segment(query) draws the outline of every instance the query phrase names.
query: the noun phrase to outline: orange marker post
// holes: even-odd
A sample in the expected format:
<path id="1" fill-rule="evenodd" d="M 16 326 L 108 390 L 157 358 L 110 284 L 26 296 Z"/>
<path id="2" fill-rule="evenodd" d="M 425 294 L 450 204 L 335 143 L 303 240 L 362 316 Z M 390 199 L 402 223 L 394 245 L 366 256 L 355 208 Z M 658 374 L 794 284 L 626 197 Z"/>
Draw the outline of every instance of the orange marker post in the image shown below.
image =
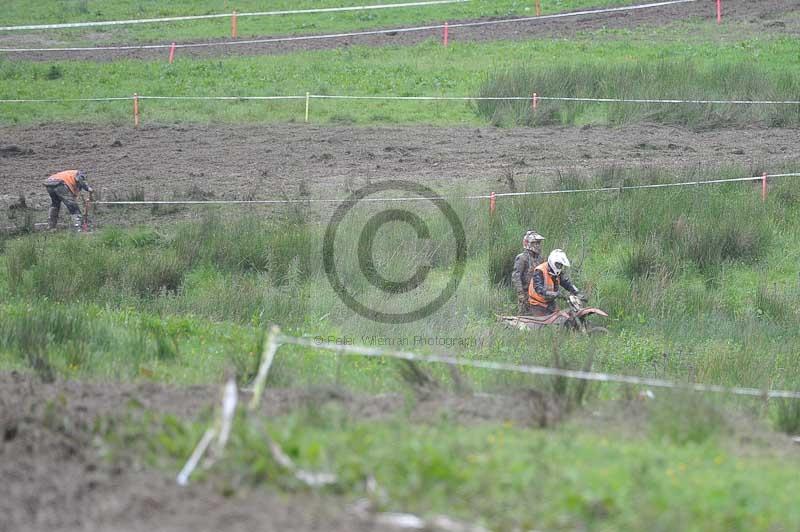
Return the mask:
<path id="1" fill-rule="evenodd" d="M 134 92 L 133 99 L 134 124 L 135 127 L 138 127 L 140 122 L 139 107 L 139 101 L 138 94 Z"/>
<path id="2" fill-rule="evenodd" d="M 172 64 L 174 60 L 174 56 L 176 47 L 176 43 L 172 42 L 170 49 L 169 56 L 169 64 Z"/>
<path id="3" fill-rule="evenodd" d="M 761 193 L 762 197 L 762 202 L 766 202 L 768 189 L 767 180 L 768 175 L 765 171 L 762 176 L 762 189 Z"/>
<path id="4" fill-rule="evenodd" d="M 448 46 L 449 31 L 448 22 L 444 22 L 443 35 L 443 46 L 446 47 Z"/>
<path id="5" fill-rule="evenodd" d="M 721 0 L 716 0 L 716 7 L 717 23 L 721 25 L 722 13 L 721 4 Z"/>
<path id="6" fill-rule="evenodd" d="M 535 0 L 535 10 L 536 16 L 540 16 L 541 14 L 541 4 L 540 0 Z"/>
<path id="7" fill-rule="evenodd" d="M 495 214 L 496 206 L 496 196 L 495 192 L 491 192 L 490 195 L 490 215 L 494 215 Z"/>
<path id="8" fill-rule="evenodd" d="M 233 11 L 232 15 L 231 24 L 231 29 L 232 39 L 236 39 L 238 34 L 237 19 L 237 15 L 236 11 Z"/>

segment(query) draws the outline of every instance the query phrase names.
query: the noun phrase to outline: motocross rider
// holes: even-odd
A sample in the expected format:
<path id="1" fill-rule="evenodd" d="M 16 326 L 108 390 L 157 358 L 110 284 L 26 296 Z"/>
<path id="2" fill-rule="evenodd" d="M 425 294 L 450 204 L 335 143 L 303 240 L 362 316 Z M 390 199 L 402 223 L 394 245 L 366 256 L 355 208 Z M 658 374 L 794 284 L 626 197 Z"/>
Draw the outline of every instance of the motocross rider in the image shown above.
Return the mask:
<path id="1" fill-rule="evenodd" d="M 528 289 L 534 270 L 542 261 L 542 243 L 545 237 L 532 230 L 528 230 L 525 234 L 522 241 L 524 251 L 515 257 L 514 266 L 511 278 L 513 287 L 517 293 L 518 307 L 518 314 L 523 315 L 528 314 L 530 310 L 528 299 Z"/>
<path id="2" fill-rule="evenodd" d="M 91 198 L 93 190 L 86 181 L 84 173 L 79 170 L 67 170 L 51 175 L 44 183 L 51 200 L 51 204 L 48 215 L 48 229 L 55 229 L 57 225 L 61 203 L 65 205 L 73 220 L 73 228 L 79 231 L 82 221 L 81 211 L 76 200 L 82 190 L 89 192 Z"/>
<path id="3" fill-rule="evenodd" d="M 528 289 L 528 303 L 530 307 L 529 314 L 542 316 L 551 314 L 557 310 L 556 298 L 561 287 L 582 299 L 585 298 L 578 289 L 569 279 L 566 274 L 566 269 L 571 265 L 565 253 L 560 249 L 555 249 L 549 255 L 547 261 L 537 266 L 534 270 Z"/>

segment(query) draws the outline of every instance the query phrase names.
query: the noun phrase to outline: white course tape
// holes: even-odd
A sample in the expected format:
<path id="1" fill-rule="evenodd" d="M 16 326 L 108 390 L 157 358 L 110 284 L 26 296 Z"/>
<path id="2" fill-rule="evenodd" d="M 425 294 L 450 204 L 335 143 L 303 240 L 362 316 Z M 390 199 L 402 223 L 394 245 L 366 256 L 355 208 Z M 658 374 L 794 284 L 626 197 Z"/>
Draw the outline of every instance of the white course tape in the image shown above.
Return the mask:
<path id="1" fill-rule="evenodd" d="M 699 392 L 723 393 L 737 395 L 759 397 L 800 399 L 800 391 L 776 390 L 766 390 L 742 387 L 726 387 L 718 385 L 695 383 L 679 383 L 662 379 L 647 378 L 577 370 L 570 370 L 540 366 L 534 366 L 478 360 L 466 360 L 453 355 L 423 355 L 411 352 L 388 350 L 350 345 L 338 345 L 316 341 L 308 338 L 301 338 L 283 335 L 279 335 L 276 340 L 282 344 L 290 344 L 336 352 L 338 354 L 372 357 L 384 357 L 423 362 L 433 362 L 498 371 L 504 371 L 536 375 L 554 376 L 591 381 L 621 383 L 673 389 L 686 389 Z"/>
<path id="2" fill-rule="evenodd" d="M 159 18 L 85 22 L 7 26 L 0 27 L 0 31 L 39 30 L 78 28 L 90 27 L 160 23 L 223 18 L 232 18 L 234 13 L 217 14 L 182 16 Z M 252 12 L 236 13 L 236 18 L 245 17 L 279 16 L 288 15 L 359 11 L 426 6 L 469 2 L 471 0 L 432 0 L 427 1 L 392 4 L 387 4 L 306 9 L 260 12 Z"/>
<path id="3" fill-rule="evenodd" d="M 322 203 L 373 202 L 397 202 L 467 200 L 491 199 L 492 193 L 466 196 L 432 197 L 417 196 L 390 198 L 369 198 L 357 199 L 349 198 L 327 199 L 312 198 L 306 199 L 233 200 L 152 200 L 130 201 L 95 201 L 94 204 L 113 205 L 214 205 L 237 204 L 291 204 Z M 569 194 L 580 193 L 616 192 L 630 190 L 636 190 L 732 183 L 750 181 L 761 181 L 764 176 L 753 176 L 740 178 L 720 179 L 701 181 L 688 181 L 643 185 L 635 185 L 582 189 L 572 189 L 541 191 L 495 193 L 494 197 L 506 197 Z M 767 174 L 767 179 L 786 177 L 800 177 L 800 173 L 785 173 L 781 174 Z"/>
<path id="4" fill-rule="evenodd" d="M 758 100 L 702 100 L 680 99 L 635 99 L 613 98 L 590 98 L 568 97 L 541 97 L 537 96 L 538 100 L 566 101 L 585 102 L 627 103 L 647 103 L 670 104 L 727 104 L 770 105 L 800 105 L 800 101 L 796 100 L 782 101 Z M 530 98 L 525 99 L 530 100 Z"/>
<path id="5" fill-rule="evenodd" d="M 176 44 L 175 48 L 191 48 L 259 44 L 299 41 L 332 39 L 339 38 L 427 31 L 443 29 L 445 24 L 423 26 L 319 35 L 309 35 L 246 40 L 237 40 L 201 43 Z M 610 13 L 631 11 L 694 2 L 699 0 L 670 0 L 670 1 L 613 8 L 607 8 L 529 17 L 447 24 L 448 29 L 463 27 L 472 27 L 537 21 L 570 17 Z M 91 47 L 18 48 L 0 48 L 0 52 L 18 53 L 31 52 L 85 52 L 98 51 L 164 49 L 173 47 L 171 43 L 156 45 L 134 45 Z"/>
<path id="6" fill-rule="evenodd" d="M 93 102 L 116 101 L 122 101 L 133 100 L 134 96 L 129 96 L 127 97 L 113 97 L 83 98 L 52 99 L 0 99 L 0 103 L 60 103 L 83 102 Z"/>
<path id="7" fill-rule="evenodd" d="M 198 101 L 207 100 L 226 100 L 230 101 L 245 100 L 290 100 L 313 99 L 348 100 L 422 101 L 530 101 L 532 97 L 526 96 L 500 97 L 458 96 L 401 96 L 383 95 L 371 96 L 349 95 L 318 95 L 310 94 L 306 96 L 300 95 L 270 96 L 156 96 L 138 95 L 138 100 L 163 100 L 167 101 L 194 100 Z M 592 102 L 605 103 L 646 103 L 669 104 L 716 104 L 739 105 L 800 105 L 800 100 L 707 100 L 685 99 L 645 99 L 599 98 L 547 97 L 536 96 L 538 100 Z M 0 99 L 0 103 L 59 103 L 82 102 L 122 101 L 133 100 L 133 96 L 117 97 L 77 98 L 53 99 Z"/>
<path id="8" fill-rule="evenodd" d="M 610 103 L 647 103 L 670 104 L 736 104 L 759 105 L 800 105 L 800 100 L 709 100 L 687 99 L 641 99 L 607 98 L 554 97 L 537 96 L 538 100 Z M 531 101 L 532 96 L 500 97 L 472 97 L 468 96 L 460 97 L 440 96 L 361 96 L 339 95 L 308 95 L 313 99 L 365 100 L 417 100 L 468 101 Z"/>
<path id="9" fill-rule="evenodd" d="M 138 96 L 138 99 L 143 100 L 234 100 L 291 100 L 306 99 L 306 96 Z"/>

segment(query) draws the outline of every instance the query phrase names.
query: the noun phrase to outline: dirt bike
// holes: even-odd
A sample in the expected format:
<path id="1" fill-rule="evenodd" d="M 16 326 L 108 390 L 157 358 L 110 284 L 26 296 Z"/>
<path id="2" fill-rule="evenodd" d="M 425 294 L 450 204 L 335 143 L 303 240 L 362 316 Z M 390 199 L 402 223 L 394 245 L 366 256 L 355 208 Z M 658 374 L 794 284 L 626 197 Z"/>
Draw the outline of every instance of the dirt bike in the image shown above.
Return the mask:
<path id="1" fill-rule="evenodd" d="M 542 316 L 498 316 L 499 320 L 508 325 L 522 330 L 527 329 L 535 330 L 550 326 L 561 326 L 568 330 L 576 331 L 586 334 L 600 334 L 609 332 L 606 328 L 592 325 L 588 321 L 588 316 L 597 315 L 608 318 L 607 312 L 597 308 L 583 306 L 584 300 L 575 295 L 571 295 L 567 297 L 559 296 L 559 299 L 567 299 L 570 308 L 566 310 L 558 310 L 550 315 Z"/>

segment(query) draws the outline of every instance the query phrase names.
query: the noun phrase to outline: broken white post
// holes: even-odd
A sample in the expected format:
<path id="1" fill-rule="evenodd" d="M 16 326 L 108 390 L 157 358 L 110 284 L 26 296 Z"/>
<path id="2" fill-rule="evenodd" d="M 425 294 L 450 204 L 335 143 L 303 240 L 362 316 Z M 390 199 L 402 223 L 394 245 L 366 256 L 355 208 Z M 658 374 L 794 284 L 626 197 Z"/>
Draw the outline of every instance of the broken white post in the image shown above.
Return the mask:
<path id="1" fill-rule="evenodd" d="M 268 373 L 274 359 L 275 354 L 279 346 L 278 337 L 280 330 L 278 326 L 273 325 L 265 341 L 259 368 L 253 387 L 253 395 L 249 404 L 249 410 L 253 411 L 258 407 L 264 390 Z"/>
<path id="2" fill-rule="evenodd" d="M 219 434 L 214 451 L 215 456 L 221 456 L 229 438 L 232 427 L 233 420 L 238 400 L 238 392 L 235 379 L 231 377 L 226 384 L 223 393 L 222 407 Z"/>
<path id="3" fill-rule="evenodd" d="M 189 477 L 196 467 L 205 451 L 208 447 L 216 433 L 215 428 L 211 427 L 206 431 L 189 459 L 177 477 L 177 483 L 182 486 L 187 485 Z"/>

